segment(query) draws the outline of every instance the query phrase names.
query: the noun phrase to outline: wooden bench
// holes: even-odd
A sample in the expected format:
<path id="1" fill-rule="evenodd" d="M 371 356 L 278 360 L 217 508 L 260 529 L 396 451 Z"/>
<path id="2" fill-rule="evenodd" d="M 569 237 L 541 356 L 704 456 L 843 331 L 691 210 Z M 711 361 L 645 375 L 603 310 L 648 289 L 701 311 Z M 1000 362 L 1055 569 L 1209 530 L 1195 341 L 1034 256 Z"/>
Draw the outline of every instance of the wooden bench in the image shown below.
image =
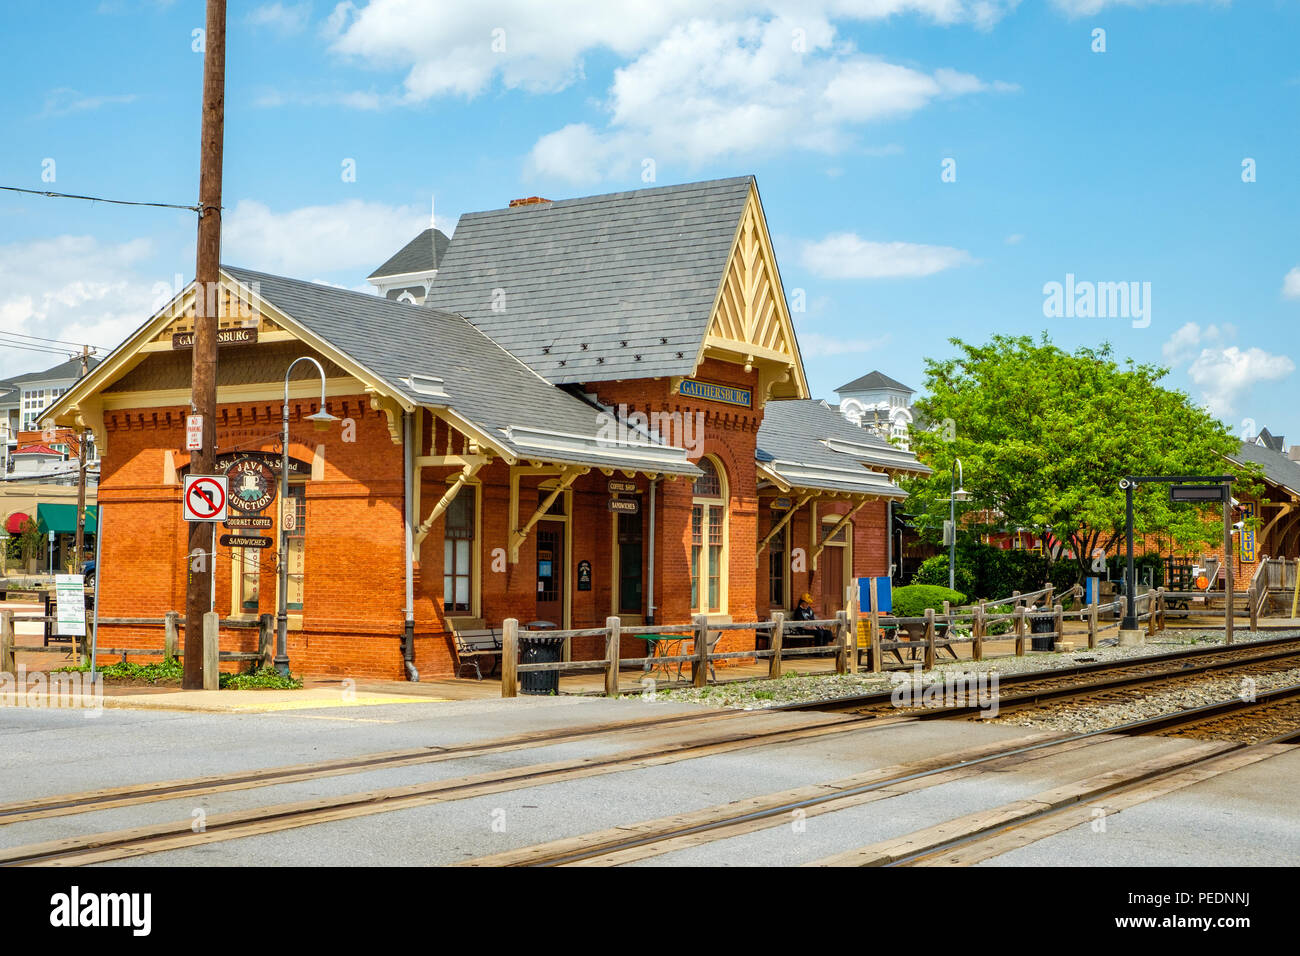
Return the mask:
<path id="1" fill-rule="evenodd" d="M 458 661 L 457 678 L 465 667 L 473 666 L 479 680 L 483 679 L 479 658 L 488 657 L 492 659 L 493 666 L 489 676 L 493 674 L 500 665 L 503 651 L 501 632 L 494 628 L 454 631 Z"/>

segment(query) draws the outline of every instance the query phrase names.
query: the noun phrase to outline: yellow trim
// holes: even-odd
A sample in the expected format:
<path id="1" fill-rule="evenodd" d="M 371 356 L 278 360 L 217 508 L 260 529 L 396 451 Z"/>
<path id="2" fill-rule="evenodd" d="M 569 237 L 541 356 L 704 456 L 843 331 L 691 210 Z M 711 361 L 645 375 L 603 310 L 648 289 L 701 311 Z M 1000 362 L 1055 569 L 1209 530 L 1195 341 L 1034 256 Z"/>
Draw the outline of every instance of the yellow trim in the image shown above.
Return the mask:
<path id="1" fill-rule="evenodd" d="M 126 392 L 101 392 L 103 410 L 183 406 L 189 406 L 191 392 L 188 388 Z M 278 405 L 283 401 L 283 381 L 219 387 L 219 404 L 238 403 L 247 401 L 272 400 Z M 327 380 L 325 394 L 331 396 L 359 394 L 361 390 L 359 380 L 335 378 Z M 318 381 L 290 381 L 290 399 L 319 397 L 320 386 Z"/>
<path id="2" fill-rule="evenodd" d="M 447 614 L 446 608 L 445 575 L 446 569 L 444 544 L 441 564 L 443 571 L 436 585 L 442 602 L 444 613 L 455 628 L 463 629 L 484 627 L 481 616 L 481 597 L 483 534 L 481 515 L 483 500 L 481 480 L 476 477 L 465 480 L 464 485 L 473 489 L 475 493 L 474 537 L 471 541 L 470 611 Z M 448 483 L 456 479 L 451 476 L 447 477 Z"/>
<path id="3" fill-rule="evenodd" d="M 697 352 L 692 374 L 707 356 L 744 365 L 746 371 L 759 368 L 760 387 L 754 397 L 755 408 L 768 398 L 810 398 L 792 319 L 790 315 L 765 218 L 755 185 L 751 183 L 746 205 L 740 217 L 726 266 L 716 291 L 708 328 Z"/>
<path id="4" fill-rule="evenodd" d="M 556 466 L 533 465 L 529 466 L 512 466 L 510 470 L 509 538 L 508 559 L 511 564 L 518 564 L 519 550 L 532 528 L 550 507 L 561 492 L 567 490 L 574 480 L 590 471 L 587 466 Z M 527 522 L 521 526 L 519 520 L 519 500 L 520 478 L 526 475 L 537 475 L 541 474 L 559 475 L 559 481 L 554 493 L 533 512 Z M 566 507 L 566 513 L 572 510 Z"/>
<path id="5" fill-rule="evenodd" d="M 705 455 L 712 463 L 719 478 L 720 492 L 719 497 L 693 496 L 691 502 L 692 512 L 697 503 L 706 507 L 701 529 L 701 572 L 698 584 L 698 595 L 701 607 L 692 607 L 692 612 L 714 615 L 725 615 L 729 613 L 730 508 L 730 479 L 720 459 L 713 455 Z M 719 560 L 719 608 L 715 611 L 707 609 L 708 564 L 708 520 L 707 507 L 720 503 L 723 511 L 722 542 Z"/>
<path id="6" fill-rule="evenodd" d="M 80 403 L 90 397 L 101 398 L 104 389 L 130 371 L 150 353 L 143 348 L 170 325 L 183 316 L 193 304 L 196 284 L 192 281 L 184 291 L 156 313 L 90 373 L 79 380 L 48 409 L 41 418 L 62 425 L 76 425 L 75 419 Z M 223 291 L 236 295 L 255 309 L 263 322 L 268 321 L 326 357 L 362 383 L 363 391 L 371 393 L 373 402 L 390 414 L 390 433 L 393 429 L 391 418 L 396 409 L 411 412 L 417 405 L 393 387 L 384 384 L 381 378 L 340 351 L 223 271 L 218 280 Z M 401 431 L 399 420 L 396 430 L 396 443 L 400 445 Z"/>

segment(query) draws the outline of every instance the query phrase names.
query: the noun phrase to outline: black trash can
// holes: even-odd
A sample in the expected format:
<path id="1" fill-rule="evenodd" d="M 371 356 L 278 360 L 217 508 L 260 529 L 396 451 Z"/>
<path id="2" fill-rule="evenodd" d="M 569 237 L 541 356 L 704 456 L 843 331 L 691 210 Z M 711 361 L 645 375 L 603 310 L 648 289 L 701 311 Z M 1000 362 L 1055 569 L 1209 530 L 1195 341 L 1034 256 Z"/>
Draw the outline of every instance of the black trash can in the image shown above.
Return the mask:
<path id="1" fill-rule="evenodd" d="M 562 660 L 564 638 L 535 635 L 521 635 L 519 641 L 521 650 L 519 662 L 523 664 L 540 663 L 554 663 Z M 521 694 L 545 696 L 559 693 L 559 671 L 527 671 L 519 674 L 519 688 Z"/>
<path id="2" fill-rule="evenodd" d="M 1055 625 L 1054 617 L 1049 612 L 1042 612 L 1042 617 L 1030 617 L 1030 635 L 1043 634 L 1048 634 L 1048 637 L 1031 637 L 1031 649 L 1035 651 L 1052 651 L 1056 638 L 1052 635 Z"/>

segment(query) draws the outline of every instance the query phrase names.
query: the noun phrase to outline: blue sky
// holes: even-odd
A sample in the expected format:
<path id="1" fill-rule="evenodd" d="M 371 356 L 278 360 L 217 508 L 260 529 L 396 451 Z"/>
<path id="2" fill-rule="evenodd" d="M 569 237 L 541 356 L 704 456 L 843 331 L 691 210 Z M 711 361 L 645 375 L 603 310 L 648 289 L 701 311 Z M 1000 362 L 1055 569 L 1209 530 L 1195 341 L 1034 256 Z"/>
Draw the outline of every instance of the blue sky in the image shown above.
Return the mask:
<path id="1" fill-rule="evenodd" d="M 1300 55 L 1300 3 L 902 0 L 636 2 L 315 3 L 229 3 L 224 261 L 352 287 L 428 222 L 431 196 L 446 230 L 462 212 L 499 207 L 519 195 L 574 196 L 655 185 L 756 173 L 788 294 L 801 289 L 808 308 L 795 316 L 810 383 L 818 396 L 873 368 L 920 387 L 923 357 L 949 354 L 948 338 L 1048 332 L 1065 348 L 1109 340 L 1120 355 L 1173 366 L 1170 380 L 1240 431 L 1254 423 L 1300 440 L 1295 394 L 1300 288 Z M 202 57 L 192 50 L 201 2 L 106 2 L 10 8 L 0 44 L 0 184 L 177 204 L 196 200 Z M 12 348 L 15 333 L 111 347 L 147 317 L 162 290 L 192 277 L 194 222 L 189 213 L 0 194 L 0 375 L 56 363 L 60 356 Z M 1149 319 L 1044 315 L 1045 284 L 1075 282 L 1150 283 Z M 1243 182 L 1244 161 L 1253 160 L 1254 182 Z"/>

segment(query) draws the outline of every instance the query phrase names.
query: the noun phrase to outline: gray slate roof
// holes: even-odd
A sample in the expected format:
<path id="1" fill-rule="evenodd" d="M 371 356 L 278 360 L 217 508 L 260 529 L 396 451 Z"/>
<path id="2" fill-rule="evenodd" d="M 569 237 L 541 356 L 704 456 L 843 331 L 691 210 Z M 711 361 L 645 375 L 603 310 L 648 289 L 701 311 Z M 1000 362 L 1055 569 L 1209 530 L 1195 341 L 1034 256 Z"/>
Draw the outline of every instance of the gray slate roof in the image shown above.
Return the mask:
<path id="1" fill-rule="evenodd" d="M 848 391 L 861 391 L 885 388 L 900 390 L 912 393 L 914 390 L 896 380 L 889 377 L 877 370 L 860 377 L 835 389 L 836 393 Z"/>
<path id="2" fill-rule="evenodd" d="M 616 447 L 610 442 L 598 442 L 602 420 L 599 410 L 547 382 L 459 316 L 376 296 L 224 265 L 223 272 L 240 283 L 255 286 L 259 295 L 305 328 L 376 375 L 384 383 L 420 406 L 452 408 L 514 455 L 583 464 L 593 464 L 690 475 L 700 474 L 681 450 L 662 445 Z M 405 380 L 413 373 L 443 380 L 447 397 L 432 397 Z M 535 425 L 573 438 L 563 439 L 530 431 Z"/>
<path id="3" fill-rule="evenodd" d="M 691 374 L 753 179 L 742 177 L 556 201 L 467 214 L 460 218 L 453 241 L 425 304 L 460 314 L 548 380 L 559 384 Z"/>
<path id="4" fill-rule="evenodd" d="M 914 453 L 897 447 L 865 430 L 853 425 L 821 400 L 770 400 L 764 407 L 764 417 L 757 436 L 758 447 L 772 458 L 833 467 L 858 464 L 880 469 L 889 468 L 929 475 L 931 469 L 919 462 Z M 836 443 L 837 450 L 829 446 L 828 442 Z"/>
<path id="5" fill-rule="evenodd" d="M 74 380 L 81 377 L 81 360 L 78 356 L 43 371 L 27 373 L 8 380 L 8 384 L 20 386 L 27 383 L 66 380 Z M 102 360 L 92 356 L 88 359 L 87 368 L 92 371 Z"/>
<path id="6" fill-rule="evenodd" d="M 1230 459 L 1240 464 L 1253 463 L 1260 465 L 1268 481 L 1285 489 L 1293 494 L 1300 495 L 1300 462 L 1294 461 L 1278 451 L 1256 444 L 1252 441 L 1242 441 L 1238 454 Z"/>
<path id="7" fill-rule="evenodd" d="M 1262 428 L 1255 439 L 1264 446 L 1278 452 L 1283 452 L 1284 448 L 1284 436 L 1275 436 L 1266 428 Z"/>
<path id="8" fill-rule="evenodd" d="M 438 268 L 451 242 L 448 236 L 440 230 L 433 227 L 426 229 L 391 257 L 370 275 L 371 279 L 387 276 L 433 271 Z"/>

